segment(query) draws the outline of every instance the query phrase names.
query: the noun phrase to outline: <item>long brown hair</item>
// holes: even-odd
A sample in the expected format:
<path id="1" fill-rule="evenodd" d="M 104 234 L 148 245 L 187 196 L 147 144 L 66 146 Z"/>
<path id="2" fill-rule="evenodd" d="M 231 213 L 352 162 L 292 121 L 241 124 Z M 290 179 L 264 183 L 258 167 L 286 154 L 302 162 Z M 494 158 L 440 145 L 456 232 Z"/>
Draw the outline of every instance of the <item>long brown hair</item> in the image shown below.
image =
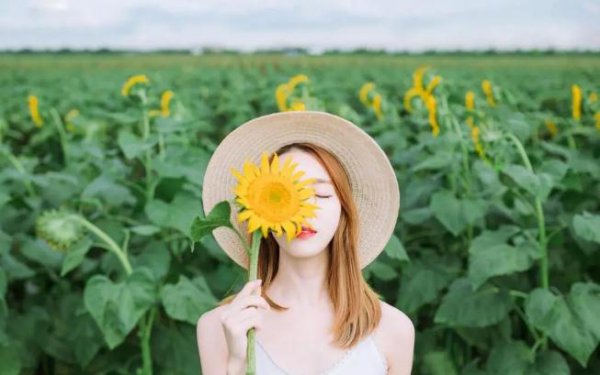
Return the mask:
<path id="1" fill-rule="evenodd" d="M 334 307 L 334 323 L 332 329 L 334 337 L 334 343 L 343 348 L 349 348 L 353 346 L 376 328 L 381 318 L 380 295 L 371 289 L 364 279 L 359 263 L 357 248 L 358 224 L 357 210 L 352 195 L 351 186 L 347 173 L 337 158 L 325 149 L 311 143 L 302 142 L 289 144 L 282 147 L 275 152 L 278 156 L 291 149 L 296 148 L 310 153 L 320 161 L 329 174 L 341 203 L 341 213 L 338 227 L 328 247 L 329 256 L 327 278 L 329 294 Z M 266 292 L 277 274 L 279 262 L 279 246 L 270 232 L 268 238 L 261 238 L 257 272 L 257 278 L 262 279 L 262 295 L 272 308 L 278 311 L 289 309 L 278 304 L 269 297 Z M 220 301 L 219 306 L 230 302 L 237 295 L 233 294 Z M 272 153 L 269 162 L 274 157 Z"/>

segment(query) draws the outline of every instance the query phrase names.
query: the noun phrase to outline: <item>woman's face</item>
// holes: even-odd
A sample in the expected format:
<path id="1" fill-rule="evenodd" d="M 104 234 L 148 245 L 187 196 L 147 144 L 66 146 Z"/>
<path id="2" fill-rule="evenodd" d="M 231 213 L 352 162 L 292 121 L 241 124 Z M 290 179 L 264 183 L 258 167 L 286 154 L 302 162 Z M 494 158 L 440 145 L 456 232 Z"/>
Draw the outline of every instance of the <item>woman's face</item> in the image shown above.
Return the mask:
<path id="1" fill-rule="evenodd" d="M 273 231 L 273 236 L 279 245 L 280 251 L 285 253 L 292 257 L 311 257 L 325 250 L 332 239 L 338 226 L 341 210 L 341 205 L 332 182 L 316 182 L 309 186 L 314 188 L 315 195 L 310 202 L 321 208 L 315 210 L 316 217 L 304 219 L 318 232 L 314 235 L 307 238 L 301 238 L 295 237 L 288 243 L 285 237 L 285 231 L 278 237 Z M 294 148 L 287 151 L 279 156 L 281 165 L 288 156 L 292 159 L 292 163 L 297 163 L 295 171 L 303 170 L 305 173 L 299 180 L 311 178 L 320 179 L 327 181 L 331 181 L 330 177 L 327 171 L 320 163 L 318 159 L 311 154 L 302 150 Z"/>

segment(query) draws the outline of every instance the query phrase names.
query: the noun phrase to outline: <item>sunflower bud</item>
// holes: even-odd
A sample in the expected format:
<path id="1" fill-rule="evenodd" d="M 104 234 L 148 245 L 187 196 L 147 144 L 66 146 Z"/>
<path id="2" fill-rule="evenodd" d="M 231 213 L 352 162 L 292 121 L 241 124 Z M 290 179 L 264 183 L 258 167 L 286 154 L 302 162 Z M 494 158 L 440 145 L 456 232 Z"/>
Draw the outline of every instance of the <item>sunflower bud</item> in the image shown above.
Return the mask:
<path id="1" fill-rule="evenodd" d="M 76 242 L 82 238 L 84 234 L 84 229 L 81 224 L 77 219 L 77 215 L 69 212 L 63 209 L 51 210 L 43 212 L 36 220 L 35 225 L 36 236 L 41 239 L 45 240 L 52 249 L 59 251 L 65 251 Z"/>

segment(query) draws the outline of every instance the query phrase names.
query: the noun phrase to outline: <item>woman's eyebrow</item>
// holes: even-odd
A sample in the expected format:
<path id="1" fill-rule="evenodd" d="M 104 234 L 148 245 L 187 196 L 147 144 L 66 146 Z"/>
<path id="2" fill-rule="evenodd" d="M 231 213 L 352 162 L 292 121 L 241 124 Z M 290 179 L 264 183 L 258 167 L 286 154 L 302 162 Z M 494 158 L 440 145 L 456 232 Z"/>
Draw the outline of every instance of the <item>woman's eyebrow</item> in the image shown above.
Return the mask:
<path id="1" fill-rule="evenodd" d="M 316 181 L 315 185 L 320 183 L 324 183 L 331 184 L 331 181 L 330 181 L 326 179 L 317 178 L 315 179 Z"/>

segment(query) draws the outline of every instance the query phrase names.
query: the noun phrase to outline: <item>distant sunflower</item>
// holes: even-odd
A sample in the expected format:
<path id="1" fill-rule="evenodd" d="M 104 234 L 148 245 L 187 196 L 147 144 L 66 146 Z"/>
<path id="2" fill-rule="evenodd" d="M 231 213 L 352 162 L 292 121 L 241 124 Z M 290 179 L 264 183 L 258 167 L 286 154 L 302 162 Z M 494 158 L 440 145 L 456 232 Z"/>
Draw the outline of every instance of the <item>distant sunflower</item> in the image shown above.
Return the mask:
<path id="1" fill-rule="evenodd" d="M 121 95 L 125 97 L 129 96 L 130 94 L 131 89 L 137 84 L 143 83 L 148 85 L 149 81 L 148 76 L 141 74 L 137 75 L 135 75 L 128 78 L 126 82 L 122 85 L 121 91 Z"/>
<path id="2" fill-rule="evenodd" d="M 162 117 L 168 117 L 170 114 L 170 103 L 174 95 L 173 91 L 169 90 L 166 90 L 161 96 L 161 101 L 160 99 L 161 107 L 161 113 Z"/>
<path id="3" fill-rule="evenodd" d="M 373 82 L 365 82 L 359 91 L 359 98 L 362 103 L 366 106 L 370 105 L 369 104 L 368 97 L 369 92 L 373 90 L 375 86 Z"/>
<path id="4" fill-rule="evenodd" d="M 486 80 L 483 80 L 481 84 L 482 90 L 486 96 L 486 98 L 487 102 L 490 107 L 494 107 L 496 106 L 496 102 L 494 96 L 492 84 L 489 80 L 485 79 Z"/>
<path id="5" fill-rule="evenodd" d="M 312 229 L 309 224 L 304 222 L 305 218 L 316 217 L 314 211 L 318 206 L 308 203 L 308 200 L 314 196 L 315 189 L 307 186 L 317 181 L 313 178 L 298 181 L 306 172 L 294 170 L 298 163 L 292 163 L 288 156 L 281 169 L 278 154 L 275 154 L 269 166 L 268 154 L 263 152 L 260 163 L 260 167 L 247 160 L 243 167 L 243 175 L 231 167 L 231 172 L 238 180 L 238 185 L 232 190 L 236 195 L 236 202 L 241 205 L 242 209 L 238 214 L 238 222 L 248 221 L 248 234 L 260 229 L 264 238 L 268 236 L 269 230 L 273 230 L 278 236 L 282 236 L 282 230 L 286 232 L 286 236 L 288 243 L 301 232 L 303 224 Z"/>
<path id="6" fill-rule="evenodd" d="M 28 105 L 30 112 L 30 113 L 32 120 L 37 127 L 41 127 L 43 124 L 43 120 L 39 112 L 39 101 L 37 97 L 33 95 L 29 95 L 28 98 Z"/>

